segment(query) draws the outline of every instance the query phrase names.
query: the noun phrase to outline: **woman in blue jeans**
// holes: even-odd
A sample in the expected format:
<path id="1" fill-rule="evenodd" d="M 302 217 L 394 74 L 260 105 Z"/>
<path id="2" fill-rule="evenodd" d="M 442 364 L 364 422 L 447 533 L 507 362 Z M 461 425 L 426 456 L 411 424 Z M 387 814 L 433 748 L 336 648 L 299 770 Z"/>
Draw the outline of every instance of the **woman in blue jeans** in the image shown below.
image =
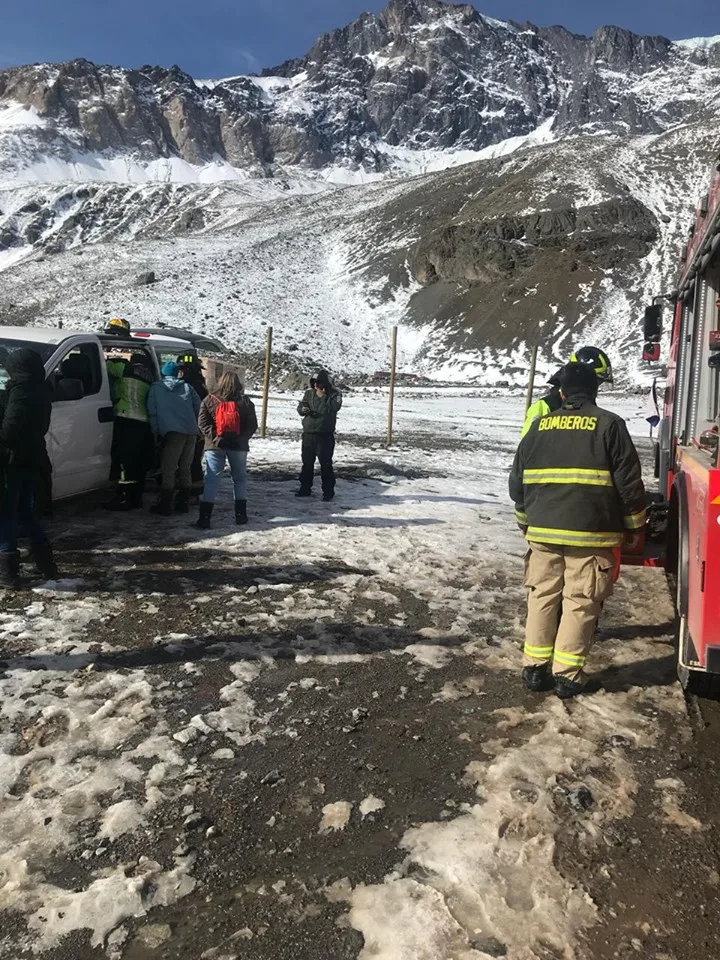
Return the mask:
<path id="1" fill-rule="evenodd" d="M 228 372 L 220 380 L 216 392 L 208 395 L 202 403 L 199 415 L 199 426 L 205 442 L 204 464 L 205 480 L 197 525 L 198 529 L 209 529 L 215 500 L 225 466 L 229 463 L 233 483 L 236 524 L 243 525 L 248 522 L 247 509 L 247 459 L 250 438 L 257 431 L 258 423 L 254 404 L 244 393 L 244 388 L 237 374 Z"/>

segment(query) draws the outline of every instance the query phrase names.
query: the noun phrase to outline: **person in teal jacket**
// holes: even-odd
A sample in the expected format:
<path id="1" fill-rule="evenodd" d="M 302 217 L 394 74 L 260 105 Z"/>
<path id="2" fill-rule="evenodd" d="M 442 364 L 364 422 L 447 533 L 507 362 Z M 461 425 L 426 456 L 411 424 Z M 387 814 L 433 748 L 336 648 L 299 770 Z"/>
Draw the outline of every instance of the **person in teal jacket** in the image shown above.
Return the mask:
<path id="1" fill-rule="evenodd" d="M 179 377 L 179 365 L 175 362 L 166 362 L 162 369 L 162 379 L 153 383 L 149 392 L 147 405 L 152 433 L 161 445 L 161 489 L 158 502 L 151 508 L 151 512 L 167 517 L 173 513 L 173 498 L 177 475 L 178 491 L 174 506 L 174 512 L 187 514 L 192 484 L 191 468 L 200 431 L 198 425 L 198 416 L 200 409 L 200 398 L 192 386 Z"/>

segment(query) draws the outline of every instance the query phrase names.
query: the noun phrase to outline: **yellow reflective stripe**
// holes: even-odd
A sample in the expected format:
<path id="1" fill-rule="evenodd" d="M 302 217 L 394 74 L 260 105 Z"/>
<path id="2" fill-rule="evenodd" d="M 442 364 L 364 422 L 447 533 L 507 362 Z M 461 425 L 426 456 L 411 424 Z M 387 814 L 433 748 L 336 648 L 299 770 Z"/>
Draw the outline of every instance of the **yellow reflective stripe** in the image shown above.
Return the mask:
<path id="1" fill-rule="evenodd" d="M 610 478 L 611 474 L 610 471 L 593 468 L 580 468 L 570 467 L 566 468 L 556 467 L 550 468 L 528 468 L 524 470 L 524 475 L 537 475 L 547 473 L 564 473 L 568 472 L 589 475 L 604 475 Z"/>
<path id="2" fill-rule="evenodd" d="M 523 471 L 523 484 L 560 483 L 607 486 L 612 488 L 613 484 L 610 471 L 606 470 L 567 468 L 534 468 Z"/>
<path id="3" fill-rule="evenodd" d="M 645 526 L 647 514 L 645 509 L 636 514 L 624 517 L 624 524 L 626 529 L 633 530 L 641 529 Z"/>
<path id="4" fill-rule="evenodd" d="M 567 475 L 553 477 L 549 476 L 540 478 L 523 478 L 523 484 L 528 485 L 548 484 L 589 485 L 611 488 L 614 486 L 612 480 L 607 480 L 599 478 L 595 478 Z"/>
<path id="5" fill-rule="evenodd" d="M 618 532 L 594 532 L 535 527 L 530 525 L 526 534 L 528 541 L 570 546 L 581 546 L 604 548 L 617 546 L 622 540 L 622 534 Z"/>
<path id="6" fill-rule="evenodd" d="M 573 666 L 582 667 L 586 664 L 587 656 L 574 655 L 562 652 L 555 651 L 554 660 L 566 666 Z"/>
<path id="7" fill-rule="evenodd" d="M 517 520 L 522 523 L 527 524 L 528 518 L 527 513 L 516 509 L 515 514 Z"/>
<path id="8" fill-rule="evenodd" d="M 537 647 L 529 645 L 526 643 L 524 647 L 524 653 L 529 656 L 535 658 L 542 659 L 551 657 L 554 649 L 552 646 L 542 647 Z"/>

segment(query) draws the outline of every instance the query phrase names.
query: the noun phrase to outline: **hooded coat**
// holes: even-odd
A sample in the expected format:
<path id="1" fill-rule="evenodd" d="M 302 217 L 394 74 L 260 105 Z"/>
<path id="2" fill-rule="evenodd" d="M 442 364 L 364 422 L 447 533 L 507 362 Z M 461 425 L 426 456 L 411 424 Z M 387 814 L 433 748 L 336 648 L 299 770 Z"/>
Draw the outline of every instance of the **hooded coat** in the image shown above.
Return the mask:
<path id="1" fill-rule="evenodd" d="M 342 406 L 342 393 L 335 387 L 326 371 L 322 370 L 316 376 L 316 383 L 325 390 L 325 396 L 318 397 L 314 388 L 306 391 L 303 398 L 298 405 L 298 414 L 303 417 L 303 433 L 335 433 L 337 416 Z"/>
<path id="2" fill-rule="evenodd" d="M 169 433 L 178 433 L 193 436 L 199 436 L 198 419 L 200 408 L 200 399 L 194 389 L 181 378 L 166 376 L 162 380 L 153 382 L 148 395 L 148 411 L 152 433 L 158 436 L 164 436 Z"/>
<path id="3" fill-rule="evenodd" d="M 43 472 L 47 470 L 48 460 L 45 438 L 50 426 L 51 414 L 51 397 L 44 366 L 39 354 L 30 349 L 21 349 L 10 353 L 5 364 L 9 378 L 6 388 L 4 410 L 0 424 L 0 466 Z"/>

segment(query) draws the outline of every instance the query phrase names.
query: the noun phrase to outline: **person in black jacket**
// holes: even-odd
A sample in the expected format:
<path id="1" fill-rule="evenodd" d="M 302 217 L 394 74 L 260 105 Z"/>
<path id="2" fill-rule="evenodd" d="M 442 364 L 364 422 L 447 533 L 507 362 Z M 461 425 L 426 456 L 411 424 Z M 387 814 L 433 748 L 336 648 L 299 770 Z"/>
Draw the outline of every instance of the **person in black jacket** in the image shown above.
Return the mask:
<path id="1" fill-rule="evenodd" d="M 298 497 L 310 497 L 314 478 L 315 461 L 319 459 L 323 494 L 323 501 L 329 502 L 334 498 L 335 486 L 335 477 L 333 463 L 335 444 L 335 434 L 337 415 L 342 406 L 342 394 L 332 383 L 326 370 L 320 370 L 315 378 L 311 379 L 309 388 L 298 405 L 298 413 L 303 419 L 302 456 L 302 469 L 300 475 L 300 489 L 294 494 Z"/>
<path id="2" fill-rule="evenodd" d="M 40 356 L 31 349 L 20 349 L 9 354 L 4 366 L 9 376 L 0 429 L 0 585 L 18 587 L 20 566 L 17 539 L 22 533 L 30 539 L 32 556 L 40 573 L 48 580 L 58 577 L 52 549 L 45 532 L 35 517 L 35 496 L 48 462 L 45 438 L 50 426 L 51 400 L 44 367 Z"/>
<path id="3" fill-rule="evenodd" d="M 528 591 L 528 609 L 523 677 L 528 688 L 537 692 L 551 685 L 562 700 L 583 692 L 586 683 L 584 669 L 604 600 L 612 594 L 621 545 L 629 540 L 635 548 L 646 519 L 646 502 L 640 461 L 623 419 L 595 405 L 598 381 L 593 369 L 581 363 L 571 363 L 564 368 L 561 381 L 562 407 L 534 422 L 518 448 L 509 481 L 510 496 L 515 503 L 516 518 L 529 544 L 525 581 Z"/>
<path id="4" fill-rule="evenodd" d="M 179 376 L 193 388 L 202 402 L 209 395 L 201 361 L 197 353 L 187 353 L 178 357 L 179 371 Z M 192 490 L 190 502 L 197 504 L 202 494 L 204 484 L 203 457 L 205 447 L 203 437 L 199 436 L 191 469 Z"/>

